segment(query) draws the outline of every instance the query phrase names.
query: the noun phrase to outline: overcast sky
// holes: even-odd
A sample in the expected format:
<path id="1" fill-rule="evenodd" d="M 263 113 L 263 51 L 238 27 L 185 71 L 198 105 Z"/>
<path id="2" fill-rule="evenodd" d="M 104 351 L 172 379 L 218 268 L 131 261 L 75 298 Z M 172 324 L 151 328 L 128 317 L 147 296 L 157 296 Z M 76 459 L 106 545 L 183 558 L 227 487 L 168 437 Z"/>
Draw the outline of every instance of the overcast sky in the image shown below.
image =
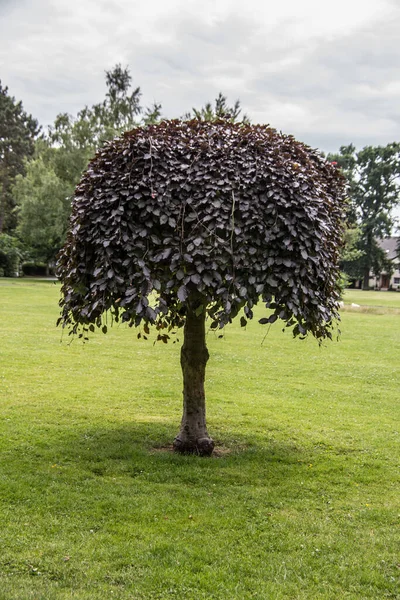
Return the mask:
<path id="1" fill-rule="evenodd" d="M 0 0 L 0 78 L 9 90 L 42 125 L 50 124 L 59 112 L 75 113 L 85 105 L 101 101 L 105 93 L 104 71 L 119 63 L 130 68 L 134 86 L 141 86 L 144 106 L 156 101 L 163 103 L 163 116 L 173 118 L 214 99 L 221 90 L 231 103 L 238 98 L 253 123 L 267 123 L 315 147 L 331 152 L 352 141 L 357 147 L 381 144 L 400 140 L 400 0 L 300 0 L 204 0 L 195 2 L 191 0 Z"/>

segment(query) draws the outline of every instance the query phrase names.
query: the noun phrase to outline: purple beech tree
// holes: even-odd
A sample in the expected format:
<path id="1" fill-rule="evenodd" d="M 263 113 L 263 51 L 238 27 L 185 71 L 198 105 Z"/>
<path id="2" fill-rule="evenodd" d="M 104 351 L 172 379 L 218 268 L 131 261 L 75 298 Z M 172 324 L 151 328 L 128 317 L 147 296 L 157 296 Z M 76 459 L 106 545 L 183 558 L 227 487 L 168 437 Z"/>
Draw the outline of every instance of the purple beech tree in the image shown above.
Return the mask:
<path id="1" fill-rule="evenodd" d="M 339 285 L 338 259 L 341 245 L 345 190 L 345 180 L 336 167 L 325 160 L 318 153 L 293 138 L 261 125 L 235 124 L 225 121 L 209 122 L 173 120 L 135 129 L 105 145 L 91 162 L 76 190 L 69 234 L 59 257 L 58 271 L 62 284 L 60 323 L 72 333 L 84 338 L 97 327 L 107 330 L 101 315 L 110 310 L 114 319 L 139 328 L 138 337 L 147 337 L 151 325 L 157 330 L 157 339 L 167 344 L 173 330 L 184 327 L 184 339 L 180 355 L 183 378 L 183 414 L 180 431 L 173 442 L 176 451 L 210 455 L 215 445 L 207 432 L 204 385 L 206 364 L 209 357 L 206 345 L 206 325 L 212 329 L 222 328 L 239 314 L 242 327 L 253 317 L 253 308 L 260 301 L 266 306 L 266 316 L 258 321 L 263 325 L 280 319 L 300 338 L 310 332 L 319 340 L 330 338 L 338 315 Z"/>

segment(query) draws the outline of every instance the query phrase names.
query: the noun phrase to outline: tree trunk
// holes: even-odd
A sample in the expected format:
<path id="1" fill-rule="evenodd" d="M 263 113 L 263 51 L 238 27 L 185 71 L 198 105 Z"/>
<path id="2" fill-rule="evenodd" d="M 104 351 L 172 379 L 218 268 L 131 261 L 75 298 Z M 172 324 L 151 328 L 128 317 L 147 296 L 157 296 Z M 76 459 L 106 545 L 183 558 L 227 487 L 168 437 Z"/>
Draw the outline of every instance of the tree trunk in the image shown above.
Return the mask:
<path id="1" fill-rule="evenodd" d="M 369 267 L 364 270 L 364 275 L 363 279 L 362 288 L 364 290 L 369 290 L 370 271 Z"/>
<path id="2" fill-rule="evenodd" d="M 191 453 L 203 456 L 210 456 L 214 448 L 214 441 L 209 437 L 206 427 L 205 394 L 204 386 L 206 365 L 209 355 L 205 340 L 205 311 L 195 315 L 196 302 L 189 298 L 188 309 L 184 330 L 184 341 L 181 351 L 181 364 L 183 376 L 183 413 L 180 431 L 174 441 L 174 450 L 181 453 Z"/>
<path id="3" fill-rule="evenodd" d="M 371 267 L 371 260 L 373 248 L 373 235 L 371 231 L 367 231 L 366 238 L 365 258 L 366 262 L 364 269 L 362 290 L 369 290 L 369 283 Z"/>
<path id="4" fill-rule="evenodd" d="M 3 179 L 2 188 L 2 193 L 0 196 L 0 234 L 3 233 L 4 222 L 5 218 L 6 202 L 6 175 L 1 173 L 1 179 Z"/>

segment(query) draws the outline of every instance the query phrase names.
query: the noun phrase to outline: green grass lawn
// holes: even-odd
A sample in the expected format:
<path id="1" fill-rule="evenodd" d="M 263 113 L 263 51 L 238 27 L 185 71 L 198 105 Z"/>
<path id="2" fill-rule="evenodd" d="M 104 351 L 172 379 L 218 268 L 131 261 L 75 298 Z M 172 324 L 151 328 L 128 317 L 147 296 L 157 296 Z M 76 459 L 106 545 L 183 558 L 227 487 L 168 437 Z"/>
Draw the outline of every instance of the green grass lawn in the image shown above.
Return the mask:
<path id="1" fill-rule="evenodd" d="M 345 306 L 352 303 L 358 304 L 362 307 L 371 308 L 383 308 L 395 310 L 400 310 L 400 292 L 386 292 L 366 291 L 351 289 L 345 291 L 343 299 L 345 304 Z"/>
<path id="2" fill-rule="evenodd" d="M 319 346 L 313 339 L 295 340 L 276 323 L 269 332 L 253 320 L 244 331 L 236 324 L 227 329 L 223 340 L 211 332 L 207 338 L 211 357 L 207 371 L 208 428 L 218 445 L 218 455 L 210 459 L 175 455 L 168 448 L 178 429 L 181 409 L 180 345 L 157 345 L 136 339 L 134 330 L 116 325 L 106 336 L 96 331 L 88 344 L 60 342 L 61 333 L 55 326 L 59 285 L 41 281 L 1 279 L 0 284 L 0 598 L 5 600 L 206 599 L 313 599 L 400 599 L 399 502 L 400 294 L 348 291 L 344 303 L 379 308 L 381 313 L 343 309 L 341 341 Z"/>

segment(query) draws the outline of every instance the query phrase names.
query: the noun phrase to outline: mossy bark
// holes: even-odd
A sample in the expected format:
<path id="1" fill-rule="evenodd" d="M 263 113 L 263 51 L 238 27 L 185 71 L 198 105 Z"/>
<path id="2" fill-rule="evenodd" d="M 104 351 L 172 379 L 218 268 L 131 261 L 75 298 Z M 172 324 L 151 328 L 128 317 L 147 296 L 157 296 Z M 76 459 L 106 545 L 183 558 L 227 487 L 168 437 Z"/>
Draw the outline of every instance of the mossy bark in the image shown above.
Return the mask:
<path id="1" fill-rule="evenodd" d="M 205 313 L 197 301 L 197 313 L 196 309 L 196 301 L 188 302 L 188 310 L 184 330 L 184 341 L 181 351 L 181 363 L 183 378 L 183 413 L 180 431 L 174 441 L 174 450 L 181 453 L 191 453 L 203 456 L 208 456 L 212 454 L 215 444 L 208 434 L 206 426 L 205 387 L 205 376 L 206 366 L 209 356 L 205 339 Z"/>

